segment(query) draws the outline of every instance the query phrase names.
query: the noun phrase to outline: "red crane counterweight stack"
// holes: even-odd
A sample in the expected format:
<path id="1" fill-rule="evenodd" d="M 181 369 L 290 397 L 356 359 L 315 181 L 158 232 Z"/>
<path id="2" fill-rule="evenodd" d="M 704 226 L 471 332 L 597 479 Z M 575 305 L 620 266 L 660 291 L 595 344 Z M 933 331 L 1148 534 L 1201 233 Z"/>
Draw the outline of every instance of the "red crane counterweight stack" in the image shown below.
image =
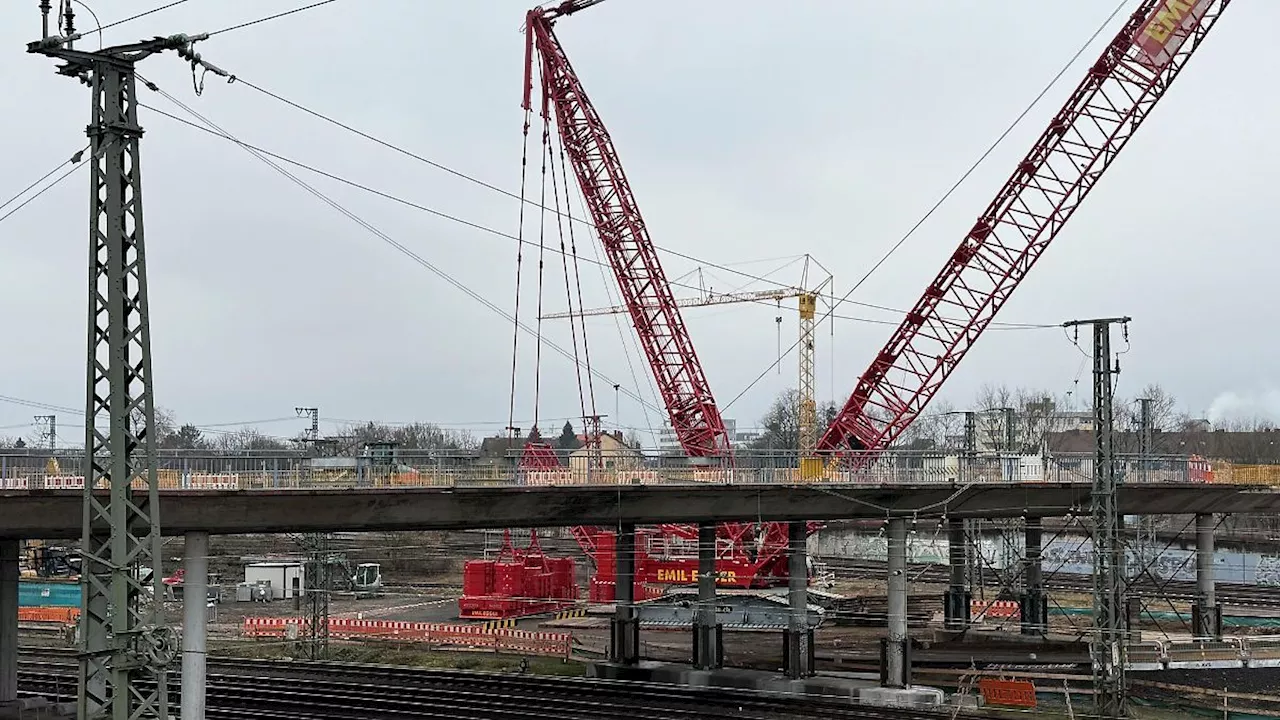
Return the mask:
<path id="1" fill-rule="evenodd" d="M 463 595 L 458 599 L 459 617 L 471 619 L 500 619 L 552 612 L 575 605 L 578 598 L 576 579 L 576 562 L 571 558 L 548 558 L 538 543 L 536 531 L 532 532 L 529 546 L 523 550 L 514 548 L 508 530 L 504 535 L 503 546 L 496 560 L 473 560 L 465 562 L 463 574 Z"/>

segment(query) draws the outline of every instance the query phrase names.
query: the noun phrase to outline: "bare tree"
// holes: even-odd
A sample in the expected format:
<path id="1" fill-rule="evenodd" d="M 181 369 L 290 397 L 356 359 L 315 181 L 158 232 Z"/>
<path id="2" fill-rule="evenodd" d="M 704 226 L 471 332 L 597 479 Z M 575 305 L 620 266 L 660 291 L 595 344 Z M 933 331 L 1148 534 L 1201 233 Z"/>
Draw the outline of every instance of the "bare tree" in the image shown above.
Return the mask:
<path id="1" fill-rule="evenodd" d="M 749 444 L 749 448 L 754 450 L 797 451 L 799 444 L 799 432 L 798 417 L 799 395 L 796 389 L 788 389 L 779 394 L 760 422 L 761 434 Z M 837 409 L 834 403 L 823 403 L 816 408 L 819 436 L 826 429 L 837 414 Z"/>

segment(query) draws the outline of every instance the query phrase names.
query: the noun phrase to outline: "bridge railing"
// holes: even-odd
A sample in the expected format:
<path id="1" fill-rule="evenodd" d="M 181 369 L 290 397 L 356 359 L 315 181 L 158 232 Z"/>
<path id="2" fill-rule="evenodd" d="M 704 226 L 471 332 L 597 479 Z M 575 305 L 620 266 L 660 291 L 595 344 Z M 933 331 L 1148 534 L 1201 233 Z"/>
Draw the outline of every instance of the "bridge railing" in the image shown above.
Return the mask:
<path id="1" fill-rule="evenodd" d="M 359 463 L 359 458 L 312 459 L 282 456 L 163 454 L 157 479 L 161 490 L 246 490 L 342 488 L 657 485 L 663 484 L 792 485 L 827 483 L 872 486 L 1090 482 L 1095 468 L 1092 454 L 966 456 L 955 454 L 886 451 L 867 466 L 856 470 L 828 468 L 816 478 L 801 477 L 797 455 L 776 453 L 737 456 L 733 467 L 707 467 L 637 454 L 629 459 L 608 462 L 604 468 L 589 468 L 584 462 L 550 470 L 523 470 L 509 464 L 459 456 L 405 454 L 386 464 Z M 1119 456 L 1116 467 L 1123 483 L 1229 482 L 1235 475 L 1219 471 L 1208 477 L 1196 469 L 1208 464 L 1185 456 Z M 0 490 L 83 489 L 83 476 L 69 471 L 70 459 L 55 466 L 0 466 Z M 1280 485 L 1280 466 L 1252 466 L 1240 475 L 1258 482 L 1274 476 Z"/>

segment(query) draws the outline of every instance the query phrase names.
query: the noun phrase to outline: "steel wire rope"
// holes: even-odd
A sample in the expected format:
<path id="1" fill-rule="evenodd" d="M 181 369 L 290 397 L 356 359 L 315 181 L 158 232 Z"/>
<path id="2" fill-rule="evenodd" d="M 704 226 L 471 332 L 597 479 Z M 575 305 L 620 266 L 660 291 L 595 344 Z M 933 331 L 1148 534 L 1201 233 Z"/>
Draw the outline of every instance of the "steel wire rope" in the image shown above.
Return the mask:
<path id="1" fill-rule="evenodd" d="M 551 157 L 551 177 L 556 223 L 560 247 L 560 254 L 565 286 L 566 304 L 568 308 L 573 351 L 576 359 L 578 352 L 578 326 L 581 325 L 585 362 L 590 367 L 589 354 L 586 353 L 586 333 L 585 318 L 579 317 L 579 322 L 575 324 L 573 314 L 574 300 L 569 271 L 568 257 L 565 251 L 565 230 L 560 211 L 560 195 L 553 148 L 549 144 L 546 151 Z M 587 422 L 588 412 L 586 399 L 583 388 L 582 365 L 575 365 L 579 402 L 584 424 Z M 594 392 L 591 396 L 591 415 L 595 414 Z M 566 176 L 566 190 L 565 205 L 570 208 Z M 576 277 L 577 270 L 576 245 L 574 251 L 574 268 Z M 579 282 L 579 310 L 582 310 L 580 287 Z M 590 384 L 590 374 L 588 370 L 587 379 Z M 572 222 L 569 230 L 572 232 Z"/>
<path id="2" fill-rule="evenodd" d="M 463 283 L 455 279 L 438 267 L 311 185 L 263 155 L 237 140 L 205 117 L 150 81 L 146 81 L 153 90 L 220 133 L 315 197 L 339 212 L 382 241 L 453 286 L 484 307 L 515 323 L 528 334 L 533 334 L 533 329 Z M 546 345 L 569 360 L 573 359 L 572 354 L 560 345 L 544 339 Z M 620 388 L 630 397 L 641 403 L 647 402 L 629 388 Z M 591 372 L 604 381 L 615 384 L 612 379 L 593 368 Z"/>
<path id="3" fill-rule="evenodd" d="M 519 236 L 461 218 L 414 202 L 274 152 L 248 142 L 241 141 L 140 101 L 139 106 L 180 123 L 214 136 L 256 151 L 264 155 L 348 186 L 443 219 L 499 237 L 519 242 Z M 830 321 L 834 333 L 834 319 L 878 325 L 897 325 L 899 321 L 829 313 L 822 318 Z M 1058 324 L 994 323 L 990 330 L 1028 330 L 1058 327 Z M 598 252 L 596 259 L 578 257 L 582 261 L 603 268 L 609 267 L 607 263 L 599 259 Z M 704 288 L 688 283 L 668 282 L 673 286 L 703 292 Z M 749 299 L 743 302 L 774 308 L 773 300 Z M 897 311 L 886 306 L 849 301 L 853 304 L 888 311 Z M 611 305 L 620 305 L 620 301 L 615 301 L 611 292 Z M 763 282 L 778 284 L 775 280 L 762 279 Z M 556 253 L 556 249 L 550 247 L 549 252 Z M 602 278 L 609 282 L 607 276 L 602 273 Z M 615 317 L 622 313 L 612 313 Z M 538 206 L 530 201 L 529 205 Z"/>
<path id="4" fill-rule="evenodd" d="M 209 38 L 225 33 L 245 28 L 298 13 L 335 2 L 337 0 L 321 0 L 321 1 L 282 12 L 238 24 L 208 33 Z"/>
<path id="5" fill-rule="evenodd" d="M 907 231 L 904 235 L 899 238 L 846 293 L 833 303 L 827 314 L 832 313 L 856 291 L 893 255 L 912 237 L 915 233 L 954 193 L 964 183 L 1040 102 L 1093 43 L 1125 6 L 1127 0 L 1122 0 L 1045 86 L 979 157 Z M 800 344 L 798 339 L 794 344 L 726 405 L 726 410 L 751 389 L 776 365 Z M 1045 325 L 1038 328 L 1053 327 Z"/>
<path id="6" fill-rule="evenodd" d="M 431 215 L 502 238 L 519 242 L 521 237 L 494 228 L 470 221 L 397 196 L 274 152 L 248 142 L 241 141 L 146 103 L 138 102 L 139 106 L 192 128 L 255 151 L 272 158 L 334 181 Z M 836 314 L 836 319 L 873 324 L 894 325 L 897 321 Z M 579 256 L 578 260 L 603 268 L 609 267 L 607 263 L 599 258 L 593 259 Z M 674 286 L 702 292 L 701 287 L 686 283 L 670 282 Z M 772 301 L 753 299 L 746 301 L 773 308 Z M 1029 325 L 1025 327 L 1012 326 L 998 329 L 1039 329 L 1040 325 Z M 549 248 L 548 252 L 557 253 L 556 248 Z M 611 302 L 614 306 L 621 303 L 614 302 L 611 295 Z M 1057 325 L 1046 325 L 1042 327 L 1057 327 Z M 526 203 L 536 207 L 536 203 Z"/>
<path id="7" fill-rule="evenodd" d="M 88 37 L 89 35 L 98 34 L 106 30 L 161 11 L 187 2 L 189 0 L 176 0 L 167 4 L 100 26 L 92 30 L 77 34 L 81 37 Z"/>
<path id="8" fill-rule="evenodd" d="M 537 277 L 535 336 L 534 396 L 533 411 L 534 422 L 533 429 L 537 430 L 537 421 L 540 407 L 542 334 L 546 235 L 546 197 L 548 156 L 550 152 L 549 138 L 550 128 L 550 118 L 544 114 L 540 149 L 540 191 L 539 206 L 544 209 L 539 211 L 538 240 L 539 247 Z M 581 363 L 576 351 L 576 341 L 572 358 L 580 373 Z"/>
<path id="9" fill-rule="evenodd" d="M 526 204 L 536 204 L 520 195 L 430 159 L 295 102 L 244 79 L 237 74 L 237 82 L 280 102 L 390 150 L 477 185 Z M 654 249 L 685 260 L 781 288 L 790 287 L 783 283 L 738 270 L 729 265 L 712 262 L 656 244 Z M 834 303 L 859 306 L 904 315 L 908 310 L 848 299 L 847 294 Z M 991 326 L 1015 329 L 1040 329 L 1057 326 L 1056 324 L 1016 323 L 992 321 Z M 879 324 L 897 325 L 898 321 L 884 321 L 835 315 L 844 319 L 857 320 Z M 569 220 L 595 228 L 592 222 L 581 216 Z M 823 319 L 833 315 L 827 312 Z"/>
<path id="10" fill-rule="evenodd" d="M 60 175 L 56 179 L 22 201 L 0 217 L 1 223 L 59 184 L 80 168 L 96 157 L 92 155 L 84 157 L 85 150 L 81 150 L 30 185 L 1 205 L 0 210 L 11 204 L 52 175 L 64 165 L 69 163 L 73 165 Z M 99 152 L 105 151 L 114 141 L 114 140 L 99 148 Z"/>
<path id="11" fill-rule="evenodd" d="M 525 204 L 521 203 L 519 208 L 514 306 L 512 318 L 512 331 L 513 335 L 512 346 L 508 431 L 509 445 L 514 443 L 516 431 L 514 424 L 514 408 L 516 396 L 519 336 L 520 332 L 519 321 L 521 270 L 524 242 Z M 527 176 L 528 137 L 531 114 L 527 109 L 524 115 L 522 129 L 522 145 L 520 191 L 522 197 L 525 193 Z"/>

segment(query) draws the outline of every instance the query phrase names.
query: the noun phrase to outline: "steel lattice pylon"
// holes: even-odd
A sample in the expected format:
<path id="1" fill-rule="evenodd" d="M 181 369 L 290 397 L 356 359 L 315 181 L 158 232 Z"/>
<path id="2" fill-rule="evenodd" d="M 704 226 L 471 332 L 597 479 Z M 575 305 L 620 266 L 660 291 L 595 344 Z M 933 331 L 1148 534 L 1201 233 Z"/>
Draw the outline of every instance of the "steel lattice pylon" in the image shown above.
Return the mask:
<path id="1" fill-rule="evenodd" d="M 1114 444 L 1113 376 L 1117 371 L 1111 364 L 1110 337 L 1111 325 L 1129 323 L 1129 317 L 1067 322 L 1064 327 L 1087 325 L 1093 328 L 1094 426 L 1096 454 L 1093 486 L 1090 499 L 1091 509 L 1093 554 L 1093 632 L 1090 645 L 1095 695 L 1099 716 L 1106 718 L 1126 717 L 1125 658 L 1127 620 L 1125 612 L 1125 555 L 1121 536 L 1117 497 L 1117 473 Z"/>
<path id="2" fill-rule="evenodd" d="M 103 61 L 91 73 L 94 102 L 90 134 L 94 156 L 91 166 L 89 334 L 86 425 L 85 522 L 83 532 L 83 579 L 85 590 L 82 638 L 80 717 L 90 717 L 95 708 L 111 706 L 111 717 L 167 717 L 167 693 L 145 688 L 137 680 L 158 678 L 163 691 L 164 663 L 153 663 L 150 657 L 159 644 L 168 644 L 151 601 L 160 597 L 161 536 L 159 527 L 152 385 L 138 143 L 142 133 L 136 118 L 136 81 L 132 66 Z M 110 490 L 104 498 L 93 491 L 101 484 Z M 149 580 L 141 576 L 143 566 L 154 570 Z M 133 479 L 141 479 L 144 487 L 132 488 Z"/>
<path id="3" fill-rule="evenodd" d="M 158 51 L 189 48 L 192 38 L 180 35 L 89 52 L 75 51 L 65 37 L 49 37 L 29 45 L 27 50 L 63 60 L 58 72 L 85 80 L 92 89 L 92 118 L 87 130 L 90 140 L 90 231 L 84 515 L 82 546 L 82 602 L 78 717 L 123 720 L 168 717 L 167 665 L 176 651 L 161 613 L 161 542 L 157 478 L 139 146 L 142 130 L 137 120 L 135 63 Z"/>
<path id="4" fill-rule="evenodd" d="M 864 459 L 889 446 L 918 416 L 1146 118 L 1228 6 L 1231 0 L 1145 0 L 1112 40 L 1033 147 L 860 378 L 852 395 L 819 442 L 819 452 L 866 451 Z"/>

